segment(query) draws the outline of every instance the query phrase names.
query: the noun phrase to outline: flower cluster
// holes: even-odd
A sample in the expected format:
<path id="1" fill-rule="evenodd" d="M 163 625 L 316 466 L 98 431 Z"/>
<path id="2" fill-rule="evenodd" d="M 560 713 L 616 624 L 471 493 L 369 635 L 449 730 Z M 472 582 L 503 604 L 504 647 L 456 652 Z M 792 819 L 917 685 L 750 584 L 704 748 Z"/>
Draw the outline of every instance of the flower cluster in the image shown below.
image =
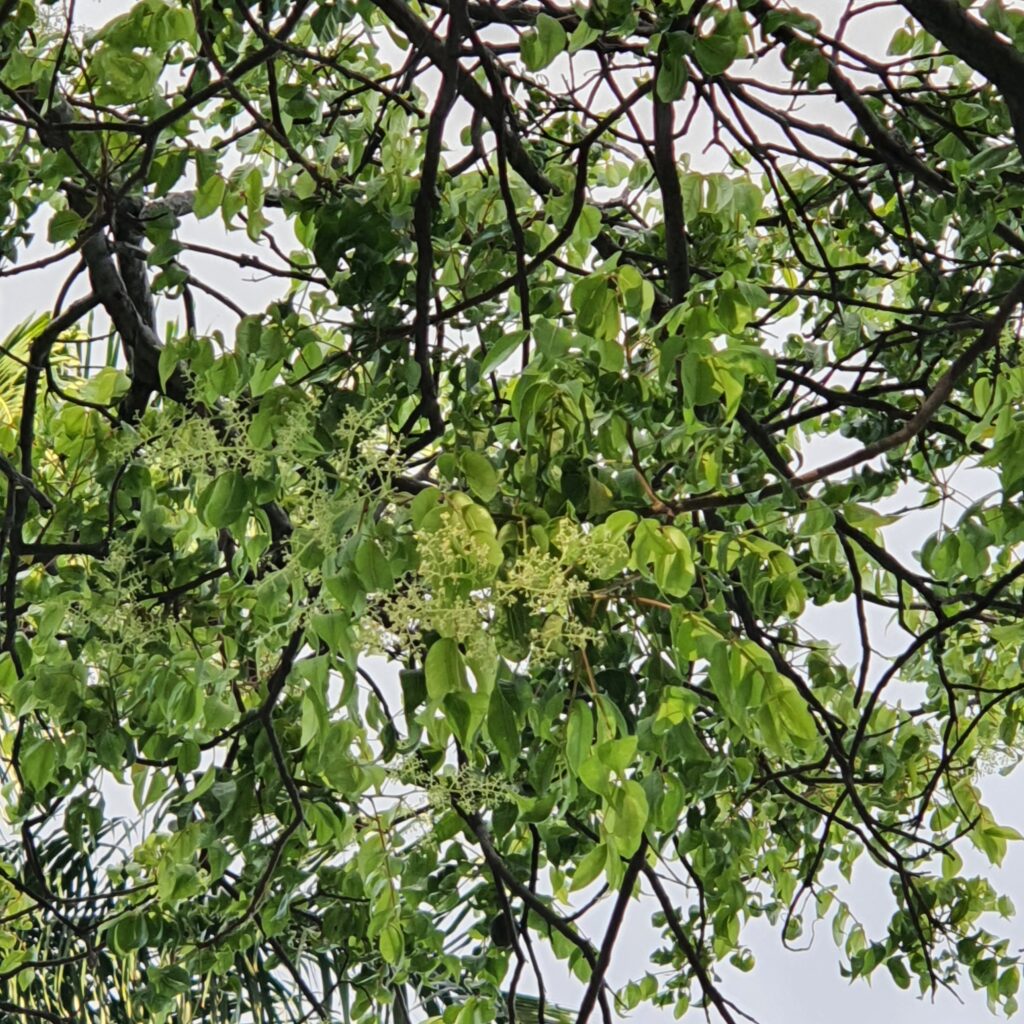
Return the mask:
<path id="1" fill-rule="evenodd" d="M 364 626 L 364 640 L 373 651 L 423 652 L 422 636 L 433 633 L 459 641 L 470 657 L 495 647 L 512 661 L 527 661 L 534 666 L 554 662 L 596 639 L 597 633 L 580 620 L 573 604 L 590 591 L 590 579 L 609 562 L 609 553 L 598 549 L 613 542 L 596 543 L 575 524 L 563 519 L 554 525 L 552 542 L 547 551 L 536 545 L 525 546 L 511 558 L 498 545 L 493 528 L 482 528 L 491 521 L 482 508 L 450 505 L 416 533 L 419 570 L 396 591 L 380 597 Z"/>
<path id="2" fill-rule="evenodd" d="M 398 463 L 384 425 L 386 418 L 380 403 L 348 408 L 325 430 L 322 406 L 313 399 L 297 393 L 284 395 L 275 405 L 253 410 L 226 398 L 211 416 L 177 407 L 153 408 L 139 424 L 120 428 L 113 442 L 121 462 L 140 462 L 149 476 L 155 499 L 145 521 L 160 523 L 161 537 L 173 534 L 178 555 L 193 555 L 202 542 L 216 555 L 210 530 L 197 517 L 197 498 L 218 475 L 233 470 L 276 487 L 276 499 L 293 526 L 292 541 L 275 568 L 260 565 L 259 581 L 267 592 L 274 589 L 272 577 L 279 577 L 291 598 L 285 606 L 293 628 L 317 611 L 328 611 L 319 597 L 323 558 L 340 550 L 390 488 Z M 86 577 L 86 596 L 69 607 L 69 628 L 91 627 L 108 665 L 130 660 L 154 640 L 166 641 L 174 621 L 147 596 L 171 584 L 152 578 L 149 559 L 140 554 L 153 539 L 142 524 L 135 531 L 118 535 L 110 544 L 107 556 L 93 561 Z M 254 517 L 238 543 L 243 543 L 260 529 Z M 323 553 L 317 558 L 306 557 L 317 548 Z"/>
<path id="3" fill-rule="evenodd" d="M 497 602 L 511 608 L 520 603 L 527 611 L 532 623 L 529 635 L 529 660 L 535 665 L 555 661 L 573 649 L 581 649 L 596 638 L 596 632 L 583 624 L 573 610 L 573 602 L 590 590 L 590 580 L 577 574 L 577 566 L 565 550 L 556 555 L 531 547 L 514 562 L 496 588 Z"/>
<path id="4" fill-rule="evenodd" d="M 79 629 L 84 626 L 94 631 L 94 638 L 100 640 L 106 663 L 101 667 L 112 673 L 123 663 L 132 661 L 151 644 L 167 640 L 171 626 L 168 616 L 141 600 L 148 588 L 148 582 L 128 536 L 124 535 L 112 541 L 106 559 L 96 565 L 88 580 L 88 591 L 81 599 L 69 602 L 65 620 Z"/>
<path id="5" fill-rule="evenodd" d="M 389 772 L 397 781 L 424 791 L 431 809 L 437 813 L 442 813 L 450 809 L 455 802 L 471 810 L 477 810 L 514 799 L 516 792 L 507 781 L 493 774 L 486 774 L 467 765 L 460 766 L 457 770 L 447 767 L 439 773 L 433 773 L 420 758 L 413 755 L 402 759 Z"/>

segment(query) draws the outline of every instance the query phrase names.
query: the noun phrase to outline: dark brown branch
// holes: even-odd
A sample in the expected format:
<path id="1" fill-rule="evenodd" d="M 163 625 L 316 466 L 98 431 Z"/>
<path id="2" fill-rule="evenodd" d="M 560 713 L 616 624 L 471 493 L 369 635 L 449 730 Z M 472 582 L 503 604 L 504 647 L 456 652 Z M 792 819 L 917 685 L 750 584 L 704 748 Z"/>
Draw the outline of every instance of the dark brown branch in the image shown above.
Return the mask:
<path id="1" fill-rule="evenodd" d="M 918 411 L 898 430 L 841 458 L 793 477 L 791 482 L 797 486 L 812 484 L 844 470 L 854 467 L 907 443 L 920 434 L 949 398 L 957 382 L 979 357 L 997 345 L 1003 328 L 1018 306 L 1024 299 L 1024 276 L 1021 277 L 1006 296 L 976 341 L 967 347 L 952 363 L 920 405 Z"/>
<path id="2" fill-rule="evenodd" d="M 592 971 L 597 968 L 598 956 L 592 944 L 583 937 L 546 903 L 512 874 L 496 850 L 484 825 L 478 815 L 467 812 L 456 803 L 455 809 L 470 827 L 476 837 L 488 866 L 507 888 L 522 900 L 547 925 L 557 931 L 580 950 Z"/>
<path id="3" fill-rule="evenodd" d="M 438 175 L 441 157 L 445 125 L 459 91 L 460 70 L 457 60 L 462 38 L 468 27 L 463 0 L 455 0 L 451 5 L 447 40 L 445 44 L 441 86 L 428 123 L 418 191 L 414 205 L 413 220 L 417 253 L 415 295 L 415 317 L 413 327 L 413 357 L 420 371 L 420 403 L 410 418 L 410 424 L 421 415 L 427 420 L 428 430 L 413 446 L 418 448 L 443 434 L 445 429 L 439 401 L 438 390 L 431 362 L 429 341 L 430 309 L 434 288 L 433 244 L 432 237 Z"/>
<path id="4" fill-rule="evenodd" d="M 646 837 L 642 837 L 639 847 L 627 864 L 619 893 L 615 903 L 599 953 L 597 964 L 591 976 L 577 1015 L 577 1024 L 586 1024 L 593 1010 L 604 984 L 604 980 L 637 879 L 646 862 L 648 847 Z"/>
<path id="5" fill-rule="evenodd" d="M 938 191 L 950 191 L 952 186 L 942 174 L 927 165 L 900 140 L 882 126 L 871 112 L 857 88 L 832 59 L 819 46 L 819 55 L 828 64 L 827 80 L 836 96 L 850 111 L 881 159 L 890 166 L 908 171 Z M 789 44 L 798 39 L 797 33 L 787 25 L 783 24 L 772 29 L 771 34 L 784 43 Z M 749 8 L 760 21 L 774 11 L 774 6 L 765 0 L 757 0 Z"/>
<path id="6" fill-rule="evenodd" d="M 1007 103 L 1018 148 L 1024 156 L 1024 56 L 1013 45 L 1000 39 L 995 32 L 953 0 L 901 0 L 903 6 L 925 29 L 954 54 L 989 80 L 1002 94 Z"/>
<path id="7" fill-rule="evenodd" d="M 539 195 L 545 196 L 558 191 L 551 181 L 540 171 L 523 147 L 521 140 L 508 123 L 499 100 L 489 95 L 474 79 L 459 68 L 456 57 L 448 52 L 445 45 L 403 0 L 374 0 L 375 5 L 396 25 L 401 33 L 416 47 L 424 52 L 431 63 L 445 74 L 453 76 L 457 84 L 459 94 L 474 108 L 482 114 L 496 132 L 503 132 L 505 149 L 509 163 Z"/>
<path id="8" fill-rule="evenodd" d="M 690 279 L 689 257 L 683 203 L 674 150 L 674 104 L 661 101 L 655 89 L 653 101 L 654 119 L 654 168 L 662 198 L 669 297 L 673 305 L 679 305 L 684 299 L 689 289 Z"/>
<path id="9" fill-rule="evenodd" d="M 665 915 L 667 925 L 697 980 L 706 1001 L 714 1006 L 726 1024 L 737 1024 L 729 1005 L 715 984 L 709 972 L 703 963 L 700 952 L 693 943 L 683 927 L 679 916 L 655 869 L 645 864 L 642 871 L 660 904 Z"/>
<path id="10" fill-rule="evenodd" d="M 161 389 L 158 365 L 162 344 L 153 327 L 139 310 L 115 262 L 105 233 L 89 228 L 89 235 L 81 245 L 94 293 L 104 307 L 121 339 L 133 387 L 124 400 L 124 413 L 130 417 L 139 415 L 146 406 L 150 394 Z M 91 220 L 94 212 L 89 198 L 80 190 L 67 188 L 70 206 L 84 219 Z M 179 401 L 184 401 L 187 395 L 184 379 L 174 373 L 167 383 L 167 394 Z"/>

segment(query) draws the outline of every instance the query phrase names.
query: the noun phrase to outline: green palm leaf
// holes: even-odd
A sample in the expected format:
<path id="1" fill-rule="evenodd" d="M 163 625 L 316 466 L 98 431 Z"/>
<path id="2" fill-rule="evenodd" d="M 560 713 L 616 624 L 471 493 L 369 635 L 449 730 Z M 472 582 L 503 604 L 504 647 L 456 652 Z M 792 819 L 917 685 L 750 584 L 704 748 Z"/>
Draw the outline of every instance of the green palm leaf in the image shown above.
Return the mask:
<path id="1" fill-rule="evenodd" d="M 21 383 L 25 372 L 32 343 L 49 322 L 49 316 L 45 314 L 34 319 L 25 321 L 13 330 L 0 345 L 0 427 L 12 428 L 16 425 L 18 401 Z"/>

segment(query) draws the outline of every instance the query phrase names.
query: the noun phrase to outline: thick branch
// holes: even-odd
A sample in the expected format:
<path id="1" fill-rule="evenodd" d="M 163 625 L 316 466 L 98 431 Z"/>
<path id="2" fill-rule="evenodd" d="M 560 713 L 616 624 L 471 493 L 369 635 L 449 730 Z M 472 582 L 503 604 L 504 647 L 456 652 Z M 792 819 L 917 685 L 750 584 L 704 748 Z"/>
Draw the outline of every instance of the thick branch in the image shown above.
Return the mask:
<path id="1" fill-rule="evenodd" d="M 1015 47 L 999 38 L 996 33 L 953 0 L 901 0 L 903 7 L 932 35 L 950 51 L 990 81 L 1002 94 L 1007 104 L 1013 126 L 1018 148 L 1024 156 L 1024 56 Z"/>
<path id="2" fill-rule="evenodd" d="M 881 159 L 890 167 L 905 169 L 938 191 L 950 191 L 952 186 L 943 175 L 923 162 L 907 145 L 883 127 L 871 112 L 857 88 L 832 60 L 819 48 L 820 56 L 828 65 L 827 80 L 835 95 L 850 111 Z M 785 44 L 789 44 L 798 39 L 798 35 L 790 26 L 783 24 L 772 29 L 770 34 Z M 776 9 L 766 0 L 756 0 L 750 9 L 760 21 Z"/>
<path id="3" fill-rule="evenodd" d="M 844 457 L 792 478 L 792 483 L 797 486 L 811 484 L 842 471 L 861 464 L 907 443 L 921 433 L 946 402 L 958 381 L 980 356 L 997 345 L 1002 331 L 1010 317 L 1024 298 L 1024 276 L 1022 276 L 1006 296 L 976 341 L 956 358 L 921 404 L 917 412 L 898 430 Z"/>
<path id="4" fill-rule="evenodd" d="M 718 989 L 701 959 L 700 951 L 696 948 L 683 927 L 678 914 L 655 869 L 646 864 L 641 871 L 651 886 L 664 912 L 667 924 L 695 976 L 707 1002 L 715 1006 L 723 1020 L 728 1024 L 736 1024 L 736 1020 L 732 1013 L 728 1004 Z"/>
<path id="5" fill-rule="evenodd" d="M 477 839 L 489 868 L 496 877 L 500 878 L 505 887 L 517 896 L 550 927 L 561 934 L 580 950 L 592 971 L 597 968 L 598 956 L 592 944 L 583 937 L 546 903 L 512 874 L 496 850 L 484 825 L 478 815 L 468 813 L 456 804 L 455 808 L 470 827 Z"/>
<path id="6" fill-rule="evenodd" d="M 447 43 L 444 49 L 445 62 L 442 71 L 442 84 L 429 120 L 420 177 L 420 186 L 414 205 L 413 220 L 417 252 L 415 296 L 416 306 L 413 330 L 413 354 L 420 371 L 420 403 L 414 416 L 423 415 L 428 423 L 427 439 L 440 437 L 445 431 L 429 351 L 430 305 L 433 294 L 434 251 L 432 237 L 437 183 L 446 121 L 457 97 L 460 72 L 458 54 L 462 37 L 467 27 L 464 5 L 457 0 L 451 5 Z"/>
<path id="7" fill-rule="evenodd" d="M 577 1024 L 586 1024 L 597 1002 L 611 958 L 624 918 L 626 909 L 631 898 L 638 877 L 646 862 L 648 847 L 646 837 L 642 837 L 639 848 L 628 863 L 617 899 L 614 906 L 599 954 L 597 964 L 592 974 L 578 1012 Z"/>
<path id="8" fill-rule="evenodd" d="M 148 289 L 147 284 L 137 306 L 114 260 L 105 232 L 88 227 L 89 236 L 82 242 L 82 251 L 95 295 L 102 304 L 121 338 L 133 386 L 125 401 L 126 414 L 137 415 L 144 409 L 150 393 L 160 389 L 158 364 L 162 345 L 152 325 L 146 321 Z M 88 197 L 80 190 L 67 188 L 69 203 L 79 215 L 88 220 L 93 214 Z M 167 383 L 167 395 L 183 402 L 187 394 L 183 380 L 175 373 Z M 136 269 L 132 266 L 131 273 L 136 276 Z"/>
<path id="9" fill-rule="evenodd" d="M 683 301 L 689 289 L 690 275 L 688 247 L 685 232 L 684 210 L 674 150 L 674 111 L 672 103 L 663 102 L 654 90 L 654 168 L 662 198 L 664 218 L 668 289 L 672 304 L 677 305 Z"/>

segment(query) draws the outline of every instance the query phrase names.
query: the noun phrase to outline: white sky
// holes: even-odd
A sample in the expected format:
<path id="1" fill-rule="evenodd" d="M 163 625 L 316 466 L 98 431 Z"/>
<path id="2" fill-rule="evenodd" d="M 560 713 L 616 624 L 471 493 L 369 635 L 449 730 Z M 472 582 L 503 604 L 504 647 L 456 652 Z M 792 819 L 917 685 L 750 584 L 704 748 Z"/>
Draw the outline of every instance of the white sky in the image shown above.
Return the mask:
<path id="1" fill-rule="evenodd" d="M 750 975 L 727 967 L 722 973 L 723 994 L 763 1024 L 811 1024 L 825 1018 L 830 1024 L 862 1024 L 867 1020 L 899 1020 L 901 1024 L 971 1024 L 988 1019 L 984 996 L 964 984 L 960 1004 L 947 992 L 922 999 L 898 989 L 882 967 L 868 985 L 863 980 L 851 985 L 839 976 L 840 957 L 825 921 L 809 951 L 784 951 L 777 930 L 760 921 L 748 926 L 743 937 L 758 959 Z M 4 311 L 5 332 L 21 320 L 49 307 L 69 264 L 62 264 L 58 271 L 0 280 L 0 309 Z M 647 955 L 654 943 L 649 918 L 654 906 L 650 899 L 633 904 L 610 971 L 610 982 L 619 984 L 648 971 Z M 188 255 L 190 269 L 245 307 L 262 310 L 281 284 L 261 284 L 251 273 L 212 258 Z M 890 908 L 887 875 L 862 858 L 851 889 L 856 913 L 868 927 L 869 937 L 884 928 Z M 851 606 L 809 609 L 804 622 L 820 636 L 838 644 L 847 661 L 856 662 L 860 646 Z M 1024 911 L 1024 844 L 1012 844 L 1002 869 L 994 869 L 972 850 L 964 849 L 965 871 L 989 876 L 997 890 L 1009 894 Z M 853 21 L 845 36 L 848 43 L 877 53 L 904 17 L 901 7 L 874 10 Z M 1024 828 L 1019 781 L 995 775 L 985 778 L 982 787 L 998 821 Z M 900 555 L 910 554 L 938 526 L 938 511 L 912 515 L 886 532 L 887 546 Z M 125 0 L 77 0 L 78 21 L 96 27 L 131 6 Z M 564 967 L 549 960 L 551 968 L 545 973 L 549 999 L 573 1006 L 581 989 L 565 979 Z M 889 617 L 882 609 L 869 608 L 873 634 L 880 654 L 897 652 L 903 638 L 886 633 Z M 216 246 L 224 237 L 219 218 L 183 225 L 184 238 Z M 233 319 L 207 297 L 197 294 L 201 323 L 221 326 L 228 337 L 233 336 Z M 828 27 L 845 6 L 837 0 L 808 0 L 794 5 L 818 15 Z M 967 492 L 978 496 L 990 488 L 992 476 L 979 470 L 956 481 Z M 998 923 L 991 929 L 998 934 L 1011 933 L 1016 946 L 1024 946 L 1024 919 Z M 696 167 L 709 160 L 717 166 L 718 156 L 700 157 L 706 138 L 695 128 L 688 147 Z M 631 1017 L 640 1022 L 671 1022 L 672 1016 L 642 1006 Z M 378 663 L 372 670 L 380 682 L 398 685 L 392 668 Z M 589 934 L 598 939 L 606 909 L 587 916 Z M 816 445 L 810 464 L 835 456 L 835 449 Z M 240 231 L 231 236 L 239 251 L 257 251 Z M 888 502 L 890 509 L 912 503 L 912 495 L 903 494 Z M 842 111 L 830 103 L 829 113 L 815 112 L 818 118 L 834 120 Z M 136 814 L 129 801 L 110 793 L 129 815 Z M 526 971 L 522 991 L 533 991 Z M 38 234 L 45 239 L 45 221 Z M 693 1009 L 686 1019 L 699 1018 Z M 165 315 L 180 315 L 165 308 Z"/>

